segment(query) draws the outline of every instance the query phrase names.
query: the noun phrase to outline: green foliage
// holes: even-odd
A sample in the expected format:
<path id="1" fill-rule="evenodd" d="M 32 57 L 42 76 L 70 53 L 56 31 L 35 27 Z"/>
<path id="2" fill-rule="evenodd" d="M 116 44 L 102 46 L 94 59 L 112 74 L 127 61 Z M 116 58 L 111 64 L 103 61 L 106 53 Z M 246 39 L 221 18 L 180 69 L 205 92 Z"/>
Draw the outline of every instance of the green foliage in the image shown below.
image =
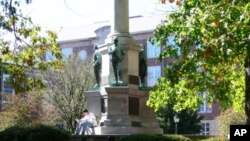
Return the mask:
<path id="1" fill-rule="evenodd" d="M 25 17 L 21 12 L 20 8 L 24 3 L 24 0 L 0 0 L 0 11 L 1 9 L 0 18 L 0 68 L 2 69 L 10 75 L 16 93 L 23 92 L 33 89 L 37 87 L 41 87 L 42 85 L 41 81 L 35 77 L 27 77 L 29 72 L 35 68 L 39 70 L 46 70 L 50 66 L 57 68 L 62 65 L 61 58 L 62 57 L 61 52 L 56 40 L 57 36 L 55 32 L 48 30 L 44 30 L 39 26 L 34 24 L 29 17 Z M 47 52 L 51 52 L 55 59 L 52 61 L 45 62 L 44 57 Z M 26 0 L 25 4 L 29 4 L 32 0 Z M 3 65 L 6 63 L 8 65 Z"/>
<path id="2" fill-rule="evenodd" d="M 54 127 L 42 125 L 37 125 L 35 126 L 29 126 L 25 127 L 19 126 L 15 126 L 5 129 L 5 130 L 0 132 L 0 140 L 7 141 L 70 141 L 70 137 L 69 133 L 66 132 L 58 129 Z"/>
<path id="3" fill-rule="evenodd" d="M 163 128 L 164 133 L 169 133 L 167 134 L 175 133 L 175 127 L 174 116 L 180 117 L 179 118 L 178 129 L 178 134 L 195 134 L 200 133 L 201 129 L 202 129 L 201 124 L 202 117 L 199 117 L 196 111 L 186 109 L 178 113 L 177 113 L 173 110 L 174 100 L 172 103 L 163 108 L 160 108 L 157 112 L 157 117 L 160 124 L 161 128 Z"/>
<path id="4" fill-rule="evenodd" d="M 183 136 L 179 135 L 164 135 L 148 134 L 133 134 L 135 135 L 130 135 L 122 137 L 117 141 L 189 141 L 191 140 Z"/>
<path id="5" fill-rule="evenodd" d="M 227 109 L 226 111 L 220 114 L 221 115 L 217 117 L 217 120 L 219 124 L 219 129 L 221 138 L 223 139 L 227 139 L 227 137 L 229 133 L 230 129 L 230 125 L 243 125 L 245 123 L 246 119 L 245 113 L 243 112 L 236 112 L 232 109 Z"/>
<path id="6" fill-rule="evenodd" d="M 243 111 L 244 93 L 246 89 L 245 82 L 245 72 L 245 68 L 249 66 L 250 50 L 249 46 L 250 40 L 250 30 L 249 26 L 250 22 L 250 2 L 247 0 L 220 0 L 216 1 L 212 0 L 188 0 L 183 2 L 177 11 L 171 14 L 167 15 L 165 23 L 158 26 L 154 33 L 154 37 L 150 39 L 152 43 L 158 44 L 162 46 L 166 46 L 160 56 L 161 60 L 168 58 L 172 58 L 165 68 L 164 75 L 159 81 L 159 83 L 150 94 L 150 98 L 147 104 L 157 110 L 161 107 L 165 107 L 174 98 L 177 100 L 174 106 L 175 111 L 179 111 L 190 108 L 197 109 L 199 104 L 205 99 L 197 94 L 204 92 L 208 93 L 207 100 L 209 102 L 217 99 L 223 109 L 231 106 L 237 111 Z M 170 36 L 174 36 L 175 45 L 170 45 L 166 44 L 166 39 Z"/>

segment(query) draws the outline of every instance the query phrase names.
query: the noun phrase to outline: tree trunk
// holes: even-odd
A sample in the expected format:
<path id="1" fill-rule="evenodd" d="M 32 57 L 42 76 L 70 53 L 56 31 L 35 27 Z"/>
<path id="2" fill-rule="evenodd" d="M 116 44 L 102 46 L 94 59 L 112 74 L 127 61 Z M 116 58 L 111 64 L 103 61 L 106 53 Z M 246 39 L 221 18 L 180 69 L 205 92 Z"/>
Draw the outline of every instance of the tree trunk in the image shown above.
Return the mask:
<path id="1" fill-rule="evenodd" d="M 246 120 L 246 124 L 249 125 L 250 125 L 250 49 L 247 49 L 247 55 L 245 61 L 245 108 L 246 118 L 247 116 Z"/>

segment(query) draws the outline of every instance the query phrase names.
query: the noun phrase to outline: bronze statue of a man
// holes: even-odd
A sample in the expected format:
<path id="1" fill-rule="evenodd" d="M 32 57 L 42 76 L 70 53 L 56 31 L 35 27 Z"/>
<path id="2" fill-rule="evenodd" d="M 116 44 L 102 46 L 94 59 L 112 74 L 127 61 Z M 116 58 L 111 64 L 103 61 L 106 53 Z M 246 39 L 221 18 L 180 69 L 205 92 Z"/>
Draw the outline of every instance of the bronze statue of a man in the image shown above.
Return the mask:
<path id="1" fill-rule="evenodd" d="M 94 87 L 97 88 L 101 87 L 100 86 L 101 77 L 102 61 L 102 56 L 98 49 L 98 48 L 97 44 L 94 44 L 94 49 L 95 49 L 93 57 L 93 62 L 94 72 L 96 80 L 96 83 Z"/>
<path id="2" fill-rule="evenodd" d="M 108 52 L 110 56 L 110 60 L 112 64 L 114 76 L 115 78 L 115 84 L 113 84 L 117 86 L 122 83 L 123 83 L 123 82 L 119 80 L 119 73 L 120 69 L 119 67 L 119 63 L 123 61 L 122 60 L 124 55 L 124 53 L 121 47 L 118 43 L 119 42 L 117 37 L 115 37 L 113 41 L 114 44 L 110 46 L 109 45 Z"/>

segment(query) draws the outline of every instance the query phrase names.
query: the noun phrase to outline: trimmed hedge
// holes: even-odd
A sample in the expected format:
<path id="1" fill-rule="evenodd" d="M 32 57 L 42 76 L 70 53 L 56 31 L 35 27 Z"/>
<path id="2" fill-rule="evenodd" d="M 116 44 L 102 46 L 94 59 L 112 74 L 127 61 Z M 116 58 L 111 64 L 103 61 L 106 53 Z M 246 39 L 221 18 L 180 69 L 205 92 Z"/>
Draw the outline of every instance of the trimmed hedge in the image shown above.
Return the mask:
<path id="1" fill-rule="evenodd" d="M 117 140 L 120 141 L 192 141 L 188 138 L 180 135 L 169 135 L 153 134 L 132 134 L 134 135 L 130 135 L 122 137 L 119 139 Z"/>
<path id="2" fill-rule="evenodd" d="M 57 128 L 49 126 L 41 125 L 38 125 L 34 126 L 26 126 L 28 127 L 15 126 L 8 128 L 0 132 L 0 141 L 70 141 L 70 134 Z"/>

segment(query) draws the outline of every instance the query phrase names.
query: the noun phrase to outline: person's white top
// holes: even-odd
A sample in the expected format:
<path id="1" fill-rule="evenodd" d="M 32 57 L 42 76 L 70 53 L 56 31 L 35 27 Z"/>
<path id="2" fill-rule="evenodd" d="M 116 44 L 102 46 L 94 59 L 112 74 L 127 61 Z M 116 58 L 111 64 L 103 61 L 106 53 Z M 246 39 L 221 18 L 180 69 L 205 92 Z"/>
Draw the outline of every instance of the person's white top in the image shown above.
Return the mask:
<path id="1" fill-rule="evenodd" d="M 80 123 L 88 121 L 89 122 L 94 124 L 92 125 L 97 125 L 96 117 L 93 113 L 89 112 L 89 114 L 84 116 L 80 121 Z"/>

